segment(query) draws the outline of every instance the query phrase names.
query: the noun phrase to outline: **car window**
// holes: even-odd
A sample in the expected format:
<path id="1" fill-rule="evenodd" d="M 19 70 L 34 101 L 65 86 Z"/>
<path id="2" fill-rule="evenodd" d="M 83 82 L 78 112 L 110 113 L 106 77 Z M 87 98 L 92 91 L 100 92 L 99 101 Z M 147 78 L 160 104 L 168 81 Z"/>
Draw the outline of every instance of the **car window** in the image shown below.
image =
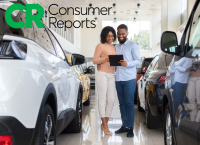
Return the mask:
<path id="1" fill-rule="evenodd" d="M 143 67 L 148 67 L 152 60 L 153 59 L 144 59 L 144 63 Z"/>
<path id="2" fill-rule="evenodd" d="M 35 38 L 36 42 L 42 46 L 51 53 L 55 55 L 56 55 L 54 48 L 50 39 L 47 33 L 45 28 L 38 28 L 35 23 L 34 21 L 33 24 L 35 34 Z"/>
<path id="3" fill-rule="evenodd" d="M 159 58 L 159 56 L 157 55 L 150 64 L 147 70 L 148 71 L 150 71 L 154 69 L 154 67 L 156 64 Z"/>
<path id="4" fill-rule="evenodd" d="M 55 37 L 52 33 L 48 28 L 46 28 L 52 41 L 57 53 L 57 56 L 64 61 L 66 61 L 66 57 L 65 54 L 62 49 L 60 45 Z"/>
<path id="5" fill-rule="evenodd" d="M 195 13 L 194 14 L 193 20 L 191 25 L 191 29 L 190 36 L 188 36 L 189 28 L 186 36 L 186 42 L 188 37 L 189 37 L 189 48 L 187 56 L 191 56 L 194 57 L 198 54 L 200 54 L 200 5 L 198 5 L 198 6 Z"/>

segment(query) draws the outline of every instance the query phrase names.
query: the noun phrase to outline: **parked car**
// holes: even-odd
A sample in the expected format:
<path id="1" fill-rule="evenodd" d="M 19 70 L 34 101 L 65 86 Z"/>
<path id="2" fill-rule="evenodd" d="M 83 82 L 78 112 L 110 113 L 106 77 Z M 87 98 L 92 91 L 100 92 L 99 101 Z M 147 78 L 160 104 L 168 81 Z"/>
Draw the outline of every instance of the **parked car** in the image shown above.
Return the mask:
<path id="1" fill-rule="evenodd" d="M 138 103 L 137 101 L 139 111 L 145 110 L 146 124 L 149 129 L 157 128 L 162 127 L 162 116 L 163 112 L 162 110 L 163 96 L 163 92 L 165 89 L 165 80 L 167 69 L 172 59 L 173 55 L 161 52 L 160 55 L 155 56 L 154 58 L 148 67 L 145 74 L 138 81 Z M 137 73 L 139 73 L 143 74 L 142 69 Z"/>
<path id="2" fill-rule="evenodd" d="M 192 10 L 184 31 L 179 46 L 178 43 L 177 37 L 175 32 L 167 31 L 162 34 L 161 41 L 161 50 L 167 53 L 176 55 L 176 57 L 181 57 L 181 59 L 177 59 L 175 66 L 175 75 L 168 75 L 173 85 L 169 85 L 169 83 L 166 83 L 166 92 L 164 95 L 165 102 L 163 106 L 165 114 L 164 117 L 164 139 L 165 145 L 171 144 L 172 145 L 200 145 L 200 131 L 199 133 L 200 125 L 200 112 L 199 104 L 200 94 L 199 96 L 200 85 L 199 81 L 200 71 L 199 65 L 200 65 L 200 32 L 200 21 L 199 17 L 200 7 L 200 1 L 196 0 L 196 1 Z M 191 69 L 186 69 L 184 65 L 189 64 L 187 67 L 191 65 Z M 173 72 L 173 67 L 171 67 L 168 72 Z M 180 65 L 182 69 L 182 73 L 181 75 Z M 180 87 L 177 89 L 178 84 Z M 181 80 L 181 82 L 177 81 Z"/>
<path id="3" fill-rule="evenodd" d="M 89 66 L 89 68 L 88 66 L 84 72 L 90 79 L 91 87 L 91 88 L 95 88 L 95 66 Z"/>
<path id="4" fill-rule="evenodd" d="M 0 3 L 0 29 L 0 39 L 1 43 L 0 50 L 0 92 L 1 96 L 0 103 L 0 144 L 25 145 L 36 144 L 40 145 L 49 144 L 56 145 L 56 136 L 61 132 L 71 132 L 78 133 L 81 131 L 82 121 L 82 85 L 72 66 L 79 65 L 83 63 L 85 59 L 84 56 L 76 54 L 72 54 L 72 65 L 68 62 L 61 46 L 59 42 L 48 27 L 42 28 L 38 28 L 33 20 L 33 28 L 22 28 L 16 29 L 9 27 L 5 20 L 5 10 L 13 3 Z M 15 11 L 12 15 L 12 19 L 17 22 L 22 21 L 26 23 L 25 11 Z"/>
<path id="5" fill-rule="evenodd" d="M 82 87 L 83 90 L 81 91 L 83 92 L 82 97 L 82 102 L 84 106 L 89 106 L 90 104 L 90 78 L 84 73 L 81 65 L 75 65 L 77 66 L 72 66 L 76 72 L 80 81 L 81 81 Z M 70 64 L 71 62 L 71 54 L 66 54 L 67 58 L 69 62 Z"/>
<path id="6" fill-rule="evenodd" d="M 138 87 L 137 86 L 137 82 L 145 73 L 147 68 L 153 59 L 153 57 L 146 57 L 148 58 L 142 57 L 141 60 L 141 65 L 136 68 L 137 70 L 136 85 L 135 93 L 134 104 L 137 104 L 137 94 L 138 92 L 137 93 Z M 142 73 L 137 73 L 140 72 L 141 72 L 142 70 Z"/>

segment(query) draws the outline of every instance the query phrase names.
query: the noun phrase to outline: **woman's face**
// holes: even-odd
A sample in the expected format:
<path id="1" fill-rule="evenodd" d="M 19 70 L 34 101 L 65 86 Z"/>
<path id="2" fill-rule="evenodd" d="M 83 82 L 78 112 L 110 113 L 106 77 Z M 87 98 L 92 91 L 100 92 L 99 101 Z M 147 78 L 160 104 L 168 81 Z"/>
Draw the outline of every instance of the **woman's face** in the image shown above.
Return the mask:
<path id="1" fill-rule="evenodd" d="M 110 31 L 107 36 L 106 38 L 106 42 L 110 44 L 113 42 L 114 38 L 114 36 L 112 32 Z"/>

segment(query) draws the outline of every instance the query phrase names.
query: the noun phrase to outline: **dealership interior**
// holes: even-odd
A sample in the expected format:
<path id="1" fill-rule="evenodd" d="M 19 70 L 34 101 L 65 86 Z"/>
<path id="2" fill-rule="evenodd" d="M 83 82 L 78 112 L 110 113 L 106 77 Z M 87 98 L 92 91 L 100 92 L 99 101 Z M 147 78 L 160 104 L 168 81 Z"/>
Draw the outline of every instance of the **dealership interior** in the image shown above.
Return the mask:
<path id="1" fill-rule="evenodd" d="M 70 86 L 65 82 L 66 87 L 61 86 L 59 81 L 59 77 L 65 79 L 59 73 L 52 78 L 53 82 L 59 85 L 58 90 L 56 89 L 58 107 L 60 110 L 54 111 L 52 106 L 53 113 L 59 118 L 68 113 L 62 113 L 71 103 L 78 116 L 78 123 L 76 123 L 77 116 L 75 114 L 69 122 L 66 118 L 70 118 L 70 111 L 65 119 L 66 123 L 64 132 L 60 129 L 59 133 L 48 131 L 53 126 L 51 116 L 46 118 L 44 133 L 47 129 L 47 136 L 45 133 L 44 141 L 36 142 L 39 137 L 31 136 L 31 145 L 36 138 L 34 145 L 100 145 L 181 145 L 192 144 L 196 145 L 200 144 L 200 111 L 198 96 L 196 97 L 197 109 L 192 111 L 183 117 L 184 111 L 191 107 L 182 107 L 182 111 L 179 104 L 175 120 L 174 131 L 172 128 L 169 109 L 168 100 L 164 96 L 166 85 L 166 78 L 171 61 L 176 59 L 175 55 L 162 49 L 165 40 L 161 41 L 162 34 L 172 31 L 176 34 L 178 44 L 185 38 L 184 32 L 188 34 L 194 33 L 195 41 L 192 46 L 199 45 L 200 38 L 196 39 L 197 34 L 200 30 L 193 30 L 193 26 L 190 32 L 184 30 L 189 29 L 190 24 L 196 9 L 200 12 L 199 0 L 21 0 L 31 4 L 39 4 L 45 9 L 42 21 L 45 25 L 46 30 L 49 29 L 61 46 L 69 64 L 66 68 L 71 67 L 74 74 L 65 80 L 69 81 L 75 73 L 79 84 L 72 82 Z M 103 28 L 107 26 L 113 27 L 117 33 L 120 24 L 125 24 L 128 28 L 128 40 L 137 44 L 139 48 L 141 65 L 135 66 L 137 73 L 135 77 L 136 81 L 133 104 L 135 113 L 134 116 L 133 137 L 127 137 L 127 132 L 119 133 L 114 133 L 123 125 L 118 96 L 116 90 L 111 116 L 108 121 L 107 125 L 111 135 L 106 134 L 101 126 L 102 122 L 99 111 L 100 109 L 97 80 L 98 67 L 93 62 L 93 57 L 98 44 L 100 43 L 100 35 Z M 1 116 L 11 116 L 15 117 L 27 128 L 32 128 L 33 124 L 37 126 L 34 122 L 37 118 L 39 110 L 33 113 L 34 118 L 28 123 L 25 122 L 32 119 L 30 115 L 28 120 L 21 118 L 17 110 L 12 113 L 9 108 L 6 108 L 7 103 L 4 99 L 0 100 L 0 145 L 7 145 L 1 138 L 3 134 L 2 127 L 9 125 L 1 125 Z M 51 61 L 51 56 L 44 55 L 34 62 L 41 63 L 41 70 L 46 70 L 45 83 L 36 85 L 43 94 L 47 92 L 41 90 L 47 84 L 47 80 L 51 75 L 47 67 L 48 64 L 44 64 L 47 60 Z M 27 59 L 30 65 L 39 53 L 41 57 L 45 52 L 35 49 L 36 53 L 28 48 Z M 2 74 L 7 73 L 1 70 L 6 66 L 0 64 L 0 91 L 6 96 L 10 95 L 4 92 L 6 84 L 1 83 L 3 79 Z M 36 64 L 34 64 L 35 74 L 32 73 L 29 85 L 34 78 L 38 82 L 42 81 L 41 72 L 37 73 Z M 64 94 L 65 90 L 70 97 L 65 104 L 59 95 Z M 84 62 L 77 65 L 76 59 L 79 60 L 78 54 L 85 57 Z M 198 127 L 191 125 L 193 129 L 183 125 L 192 120 L 194 124 L 198 125 Z M 8 145 L 18 145 L 15 136 L 10 134 L 13 144 Z M 82 101 L 76 103 L 77 98 L 72 95 L 80 96 L 79 92 L 81 93 Z M 116 47 L 121 40 L 117 38 L 112 44 Z M 55 126 L 61 126 L 65 122 L 57 120 Z M 77 90 L 80 83 L 82 89 L 77 93 L 70 93 Z M 31 111 L 39 107 L 42 101 L 37 105 L 29 110 Z M 191 25 L 199 25 L 200 22 L 193 21 Z M 53 100 L 51 98 L 47 104 L 51 107 Z M 3 39 L 9 40 L 11 36 L 5 35 Z M 38 102 L 31 99 L 27 102 L 31 104 L 31 100 L 35 103 Z M 57 133 L 56 138 L 49 137 Z M 198 129 L 196 135 L 192 130 Z M 24 79 L 15 80 L 20 83 Z M 75 131 L 67 131 L 67 127 Z M 199 49 L 193 53 L 199 54 Z M 13 46 L 18 44 L 12 41 Z M 24 72 L 20 75 L 29 75 Z M 63 67 L 61 63 L 57 67 Z M 80 125 L 79 131 L 76 125 Z M 13 92 L 18 95 L 19 91 Z M 26 66 L 20 64 L 15 66 Z M 15 34 L 12 30 L 9 33 Z M 191 92 L 187 91 L 186 96 Z M 50 128 L 47 127 L 50 121 Z M 184 137 L 186 141 L 180 139 Z M 54 45 L 53 38 L 51 43 Z M 33 90 L 37 87 L 32 86 Z M 19 73 L 17 68 L 16 74 Z M 191 116 L 196 113 L 195 117 Z M 184 48 L 176 46 L 180 49 Z M 200 59 L 197 57 L 198 63 Z M 198 72 L 197 68 L 194 72 Z M 152 84 L 156 81 L 156 85 Z M 172 41 L 165 48 L 172 43 Z M 176 48 L 170 46 L 169 48 Z M 74 113 L 72 108 L 71 112 Z M 30 45 L 33 45 L 31 41 Z M 55 71 L 56 69 L 52 66 Z"/>

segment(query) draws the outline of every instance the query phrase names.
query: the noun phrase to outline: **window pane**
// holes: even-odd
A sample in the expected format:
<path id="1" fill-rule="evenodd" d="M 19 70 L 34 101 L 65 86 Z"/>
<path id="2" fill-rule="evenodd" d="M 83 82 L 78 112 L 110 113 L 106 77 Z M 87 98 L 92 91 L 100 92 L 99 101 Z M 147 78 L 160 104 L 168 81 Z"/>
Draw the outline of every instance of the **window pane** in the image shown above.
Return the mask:
<path id="1" fill-rule="evenodd" d="M 127 25 L 129 33 L 128 38 L 129 40 L 134 42 L 138 44 L 141 50 L 142 49 L 146 50 L 150 49 L 150 21 L 138 21 L 135 23 L 132 22 L 134 21 L 117 21 L 117 23 L 113 23 L 113 21 L 102 21 L 102 27 L 108 26 L 112 26 L 116 31 L 117 33 L 117 28 L 120 24 L 124 24 Z M 114 44 L 119 44 L 118 39 L 117 39 L 115 43 L 114 41 Z"/>

